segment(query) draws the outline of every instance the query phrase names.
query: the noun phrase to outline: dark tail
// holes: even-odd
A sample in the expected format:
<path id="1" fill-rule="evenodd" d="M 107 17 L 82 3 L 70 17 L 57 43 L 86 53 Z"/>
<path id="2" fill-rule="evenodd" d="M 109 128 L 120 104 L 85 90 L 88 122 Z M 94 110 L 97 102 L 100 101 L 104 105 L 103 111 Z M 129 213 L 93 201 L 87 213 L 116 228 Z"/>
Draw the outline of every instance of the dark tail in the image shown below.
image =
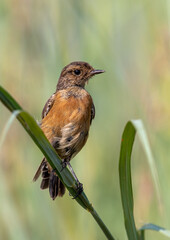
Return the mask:
<path id="1" fill-rule="evenodd" d="M 54 170 L 51 170 L 49 167 L 48 163 L 45 158 L 44 158 L 41 163 L 33 179 L 33 181 L 36 181 L 40 175 L 41 173 L 42 179 L 40 187 L 41 189 L 45 189 L 49 188 L 49 192 L 52 199 L 54 200 L 57 196 L 62 197 L 64 195 L 65 191 L 65 187 L 61 181 L 58 177 Z"/>

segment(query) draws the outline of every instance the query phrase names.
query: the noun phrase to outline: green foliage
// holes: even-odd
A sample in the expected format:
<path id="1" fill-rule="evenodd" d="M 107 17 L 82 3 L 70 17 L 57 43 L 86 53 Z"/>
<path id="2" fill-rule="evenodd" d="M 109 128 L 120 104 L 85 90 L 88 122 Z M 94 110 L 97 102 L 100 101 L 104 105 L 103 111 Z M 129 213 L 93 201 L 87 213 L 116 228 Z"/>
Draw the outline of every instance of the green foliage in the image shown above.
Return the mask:
<path id="1" fill-rule="evenodd" d="M 105 74 L 92 79 L 86 87 L 93 98 L 96 110 L 96 117 L 92 124 L 87 144 L 71 163 L 84 187 L 85 192 L 102 219 L 117 239 L 123 240 L 127 239 L 122 208 L 118 172 L 121 133 L 128 119 L 142 119 L 148 133 L 158 174 L 160 186 L 153 179 L 154 166 L 148 160 L 137 135 L 134 144 L 132 156 L 132 171 L 135 224 L 138 230 L 145 222 L 153 222 L 166 228 L 170 226 L 169 212 L 170 208 L 170 196 L 167 185 L 170 181 L 170 146 L 170 126 L 169 121 L 170 117 L 169 104 L 170 100 L 169 33 L 169 1 L 133 0 L 128 1 L 120 0 L 97 0 L 67 1 L 63 0 L 19 1 L 12 1 L 0 0 L 0 85 L 7 89 L 22 107 L 33 116 L 35 120 L 40 120 L 43 107 L 48 98 L 53 94 L 62 68 L 71 61 L 80 60 L 89 62 L 93 67 L 106 70 Z M 70 239 L 79 240 L 104 240 L 105 238 L 95 221 L 79 205 L 75 200 L 71 200 L 68 191 L 63 198 L 59 198 L 55 201 L 51 200 L 47 191 L 40 191 L 40 178 L 35 184 L 31 181 L 43 155 L 26 132 L 21 127 L 19 121 L 13 121 L 15 114 L 11 115 L 9 111 L 0 103 L 0 194 L 1 198 L 0 219 L 0 239 L 7 240 L 29 239 L 44 240 L 66 240 Z M 166 237 L 153 231 L 147 231 L 145 238 L 152 240 L 164 240 Z"/>
<path id="2" fill-rule="evenodd" d="M 121 150 L 120 154 L 119 167 L 120 185 L 122 202 L 124 213 L 125 225 L 127 234 L 129 239 L 134 240 L 138 240 L 138 234 L 135 225 L 135 223 L 133 215 L 133 195 L 132 190 L 131 169 L 131 154 L 134 140 L 136 131 L 131 122 L 128 122 L 125 128 L 122 138 Z"/>
<path id="3" fill-rule="evenodd" d="M 131 175 L 131 155 L 136 132 L 135 127 L 139 128 L 140 122 L 141 121 L 134 121 L 128 122 L 123 133 L 121 147 L 119 165 L 120 186 L 122 203 L 124 214 L 124 218 L 127 235 L 129 240 L 144 240 L 144 230 L 153 230 L 158 231 L 165 235 L 170 237 L 169 231 L 162 228 L 153 224 L 146 224 L 142 227 L 141 227 L 139 233 L 136 228 L 135 223 L 133 212 L 134 205 L 133 200 L 132 182 Z M 72 175 L 66 167 L 61 173 L 61 161 L 55 151 L 51 145 L 48 141 L 44 134 L 35 121 L 27 112 L 23 111 L 17 102 L 13 99 L 11 95 L 7 92 L 0 86 L 0 99 L 5 106 L 14 114 L 27 132 L 42 152 L 59 177 L 72 195 L 75 196 L 76 194 L 76 184 Z M 90 203 L 83 191 L 75 200 L 84 208 L 90 212 L 106 236 L 110 240 L 115 240 L 111 234 L 108 229 Z M 143 141 L 145 143 L 147 138 L 144 134 Z"/>
<path id="4" fill-rule="evenodd" d="M 136 130 L 138 130 L 140 137 L 141 141 L 146 149 L 146 152 L 149 157 L 151 156 L 151 152 L 147 138 L 147 136 L 142 123 L 140 120 L 135 120 L 128 122 L 125 127 L 122 137 L 120 156 L 119 163 L 119 169 L 120 185 L 122 204 L 123 208 L 125 225 L 127 234 L 129 240 L 143 240 L 145 239 L 144 230 L 152 230 L 157 231 L 161 233 L 166 236 L 170 237 L 169 230 L 167 230 L 154 224 L 145 224 L 145 225 L 141 227 L 139 231 L 136 229 L 134 215 L 134 211 L 133 192 L 132 188 L 131 169 L 131 158 L 132 150 L 136 133 Z M 155 179 L 156 170 L 154 168 L 153 178 Z M 153 161 L 152 164 L 153 166 Z"/>

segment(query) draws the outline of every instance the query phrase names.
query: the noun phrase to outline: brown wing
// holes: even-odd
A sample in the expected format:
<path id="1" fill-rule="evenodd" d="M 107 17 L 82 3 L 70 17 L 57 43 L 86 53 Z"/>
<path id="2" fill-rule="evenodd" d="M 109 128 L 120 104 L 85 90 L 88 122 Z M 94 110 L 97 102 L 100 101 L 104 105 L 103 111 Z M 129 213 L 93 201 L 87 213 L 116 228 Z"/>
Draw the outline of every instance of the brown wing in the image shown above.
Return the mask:
<path id="1" fill-rule="evenodd" d="M 95 107 L 93 103 L 92 102 L 91 114 L 90 125 L 92 121 L 95 117 Z"/>
<path id="2" fill-rule="evenodd" d="M 48 100 L 45 105 L 42 112 L 42 120 L 46 115 L 47 117 L 47 115 L 51 109 L 54 103 L 55 96 L 55 92 Z"/>

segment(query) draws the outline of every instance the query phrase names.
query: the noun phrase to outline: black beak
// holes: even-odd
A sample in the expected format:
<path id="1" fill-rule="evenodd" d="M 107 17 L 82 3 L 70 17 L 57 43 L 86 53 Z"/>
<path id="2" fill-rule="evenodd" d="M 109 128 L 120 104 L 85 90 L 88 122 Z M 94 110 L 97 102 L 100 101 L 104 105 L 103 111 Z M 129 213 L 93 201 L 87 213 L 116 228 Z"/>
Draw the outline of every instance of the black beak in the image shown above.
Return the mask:
<path id="1" fill-rule="evenodd" d="M 99 70 L 95 69 L 91 71 L 91 72 L 92 77 L 93 75 L 100 74 L 106 72 L 103 70 Z"/>

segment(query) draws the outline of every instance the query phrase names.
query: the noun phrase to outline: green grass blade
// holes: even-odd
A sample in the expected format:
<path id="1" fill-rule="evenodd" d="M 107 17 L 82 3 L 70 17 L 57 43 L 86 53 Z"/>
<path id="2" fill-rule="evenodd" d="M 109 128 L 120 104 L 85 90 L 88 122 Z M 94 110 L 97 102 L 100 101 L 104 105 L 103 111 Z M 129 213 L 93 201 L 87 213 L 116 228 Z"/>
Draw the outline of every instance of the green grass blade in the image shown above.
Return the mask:
<path id="1" fill-rule="evenodd" d="M 67 168 L 65 168 L 61 173 L 61 161 L 56 152 L 49 142 L 40 128 L 36 122 L 30 114 L 22 110 L 22 109 L 18 103 L 13 99 L 11 95 L 7 92 L 0 85 L 0 99 L 5 106 L 12 112 L 15 113 L 16 116 L 19 121 L 30 136 L 42 152 L 50 164 L 56 171 L 56 172 L 59 177 L 71 194 L 71 195 L 75 196 L 77 193 L 76 189 L 77 187 L 75 180 L 73 176 Z M 109 240 L 114 240 L 114 239 L 110 232 L 99 216 L 95 210 L 92 206 L 87 197 L 83 191 L 76 199 L 77 202 L 84 208 L 90 212 L 107 238 Z"/>
<path id="2" fill-rule="evenodd" d="M 17 103 L 9 93 L 3 88 L 2 87 L 1 85 L 0 87 L 0 99 L 5 106 L 12 112 L 16 110 L 22 110 L 21 106 Z"/>
<path id="3" fill-rule="evenodd" d="M 163 207 L 160 191 L 160 184 L 158 176 L 157 170 L 153 156 L 150 146 L 148 138 L 142 121 L 140 120 L 132 120 L 132 122 L 137 131 L 138 135 L 144 150 L 146 154 L 147 158 L 151 173 L 153 181 L 155 186 L 156 192 L 156 194 L 161 211 L 162 211 L 162 205 Z"/>
<path id="4" fill-rule="evenodd" d="M 137 131 L 141 142 L 144 149 L 146 153 L 155 185 L 156 186 L 157 196 L 160 202 L 159 184 L 158 177 L 154 161 L 150 147 L 146 132 L 144 128 L 143 124 L 141 120 L 132 120 L 127 123 L 124 130 L 122 137 L 121 149 L 120 153 L 119 166 L 119 174 L 120 182 L 121 196 L 123 208 L 125 223 L 126 230 L 129 240 L 145 240 L 144 234 L 144 230 L 154 230 L 160 232 L 166 236 L 170 237 L 170 231 L 156 225 L 152 224 L 147 224 L 138 230 L 136 229 L 134 217 L 133 212 L 133 194 L 132 190 L 131 169 L 131 155 L 136 132 Z"/>
<path id="5" fill-rule="evenodd" d="M 139 238 L 137 230 L 135 224 L 133 212 L 133 194 L 132 190 L 131 171 L 131 157 L 132 149 L 135 137 L 136 131 L 135 127 L 133 126 L 132 122 L 128 122 L 125 127 L 122 137 L 121 148 L 120 152 L 119 165 L 119 177 L 120 183 L 121 197 L 124 215 L 125 226 L 127 234 L 129 240 L 138 240 Z"/>
<path id="6" fill-rule="evenodd" d="M 20 114 L 21 110 L 15 110 L 12 114 L 8 121 L 7 122 L 4 128 L 0 138 L 0 148 L 1 148 L 6 136 L 8 132 L 10 127 L 18 114 L 19 112 Z"/>
<path id="7" fill-rule="evenodd" d="M 144 230 L 151 230 L 156 231 L 160 233 L 169 238 L 170 238 L 170 230 L 166 230 L 166 229 L 154 224 L 150 223 L 148 224 L 146 224 L 142 226 L 139 230 L 142 232 L 143 231 L 144 233 Z"/>

